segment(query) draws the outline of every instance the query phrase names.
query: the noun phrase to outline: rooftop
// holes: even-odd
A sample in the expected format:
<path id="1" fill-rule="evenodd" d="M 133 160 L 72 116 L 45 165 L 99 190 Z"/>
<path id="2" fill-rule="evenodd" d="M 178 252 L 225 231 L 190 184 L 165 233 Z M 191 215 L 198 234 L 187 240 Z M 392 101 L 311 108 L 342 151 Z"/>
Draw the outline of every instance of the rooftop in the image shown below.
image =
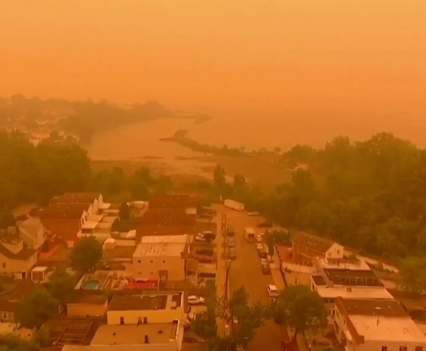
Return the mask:
<path id="1" fill-rule="evenodd" d="M 175 208 L 184 208 L 193 207 L 197 205 L 197 199 L 189 196 L 188 194 L 169 194 L 165 195 L 154 195 L 150 196 L 149 203 L 149 208 L 166 208 L 170 209 Z"/>
<path id="2" fill-rule="evenodd" d="M 361 299 L 385 299 L 392 300 L 393 296 L 384 288 L 378 287 L 341 287 L 343 286 L 337 287 L 317 286 L 317 291 L 320 296 L 324 298 L 335 298 L 340 297 L 344 298 Z"/>
<path id="3" fill-rule="evenodd" d="M 41 208 L 37 210 L 34 216 L 39 217 L 43 222 L 43 219 L 81 219 L 84 212 L 88 210 L 89 206 L 88 204 L 67 203 L 69 204 L 54 204 L 48 207 Z"/>
<path id="4" fill-rule="evenodd" d="M 53 197 L 50 202 L 50 204 L 66 204 L 73 203 L 86 204 L 90 204 L 94 202 L 94 200 L 99 198 L 99 194 L 95 193 L 65 193 L 64 195 Z"/>
<path id="5" fill-rule="evenodd" d="M 346 315 L 355 315 L 372 316 L 395 317 L 407 317 L 407 314 L 398 302 L 399 301 L 394 300 L 354 299 L 347 299 L 337 298 L 336 301 L 336 306 Z"/>
<path id="6" fill-rule="evenodd" d="M 150 344 L 168 343 L 172 339 L 176 339 L 177 329 L 177 323 L 159 323 L 157 324 L 127 325 L 100 325 L 90 345 L 103 345 L 126 344 L 130 345 L 135 344 L 144 344 L 146 334 Z"/>
<path id="7" fill-rule="evenodd" d="M 141 238 L 141 243 L 145 244 L 148 243 L 152 243 L 150 244 L 157 243 L 184 243 L 184 244 L 188 242 L 188 235 L 183 234 L 185 235 L 175 235 L 155 236 L 145 236 Z"/>
<path id="8" fill-rule="evenodd" d="M 357 286 L 383 286 L 383 284 L 371 269 L 365 270 L 357 269 L 359 270 L 343 269 L 324 269 L 324 272 L 327 278 L 336 285 Z"/>
<path id="9" fill-rule="evenodd" d="M 325 253 L 329 250 L 334 243 L 333 241 L 328 239 L 312 235 L 307 233 L 301 232 L 298 233 L 292 240 L 293 245 L 296 244 L 304 246 L 316 251 L 320 252 Z"/>
<path id="10" fill-rule="evenodd" d="M 144 236 L 181 236 L 187 234 L 194 234 L 196 231 L 194 225 L 163 225 L 156 223 L 158 224 L 153 224 L 145 225 L 147 224 L 140 225 L 137 229 L 137 237 L 140 238 Z"/>
<path id="11" fill-rule="evenodd" d="M 183 293 L 177 293 L 175 292 L 167 294 L 167 293 L 152 295 L 115 295 L 112 299 L 109 306 L 108 311 L 121 311 L 144 310 L 157 310 L 174 309 L 181 306 Z"/>
<path id="12" fill-rule="evenodd" d="M 133 257 L 141 257 L 164 256 L 177 257 L 181 257 L 185 251 L 186 245 L 185 243 L 155 243 L 153 244 L 149 243 L 141 243 L 137 245 L 136 249 L 133 254 Z"/>
<path id="13" fill-rule="evenodd" d="M 16 260 L 27 260 L 37 252 L 35 251 L 37 250 L 24 248 L 17 253 L 12 252 L 4 246 L 5 245 L 0 244 L 0 255 L 2 255 L 8 258 Z M 6 244 L 10 244 L 12 243 L 16 244 L 20 242 L 19 241 L 17 242 L 6 242 Z"/>
<path id="14" fill-rule="evenodd" d="M 155 224 L 164 225 L 189 225 L 195 223 L 195 216 L 187 215 L 185 210 L 160 211 L 153 212 L 149 209 L 144 216 L 140 219 L 140 223 L 143 225 Z"/>
<path id="15" fill-rule="evenodd" d="M 316 258 L 317 262 L 318 262 L 319 266 L 325 269 L 338 269 L 345 270 L 343 269 L 352 270 L 371 270 L 371 269 L 365 261 L 356 259 L 342 259 L 337 261 L 333 260 L 332 261 L 322 258 Z"/>
<path id="16" fill-rule="evenodd" d="M 75 238 L 80 230 L 80 218 L 76 219 L 62 219 L 42 219 L 43 226 L 48 232 L 50 234 L 56 235 L 64 240 L 70 240 Z"/>

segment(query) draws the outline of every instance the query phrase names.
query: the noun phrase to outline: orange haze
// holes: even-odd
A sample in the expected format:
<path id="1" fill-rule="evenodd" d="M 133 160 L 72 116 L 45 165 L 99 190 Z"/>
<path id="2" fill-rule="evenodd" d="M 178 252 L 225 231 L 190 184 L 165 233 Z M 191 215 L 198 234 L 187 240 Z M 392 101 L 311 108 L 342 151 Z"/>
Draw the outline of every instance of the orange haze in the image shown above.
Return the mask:
<path id="1" fill-rule="evenodd" d="M 10 95 L 18 92 L 31 96 L 79 99 L 105 99 L 125 103 L 155 99 L 175 109 L 214 111 L 228 108 L 257 111 L 277 111 L 289 104 L 321 104 L 370 105 L 377 109 L 393 106 L 400 112 L 415 110 L 426 98 L 426 0 L 33 0 L 0 0 L 0 95 Z"/>

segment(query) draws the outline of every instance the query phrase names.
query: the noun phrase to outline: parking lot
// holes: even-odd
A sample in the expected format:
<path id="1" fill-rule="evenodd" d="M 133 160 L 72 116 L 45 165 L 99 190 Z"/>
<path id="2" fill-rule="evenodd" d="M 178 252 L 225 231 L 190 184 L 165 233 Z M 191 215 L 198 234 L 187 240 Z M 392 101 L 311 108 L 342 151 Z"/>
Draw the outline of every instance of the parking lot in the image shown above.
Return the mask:
<path id="1" fill-rule="evenodd" d="M 271 275 L 266 275 L 262 273 L 260 262 L 256 249 L 256 244 L 247 242 L 244 235 L 244 228 L 250 227 L 254 229 L 257 235 L 264 231 L 264 228 L 257 228 L 257 224 L 263 221 L 261 217 L 249 217 L 246 212 L 239 212 L 231 210 L 221 205 L 215 205 L 214 207 L 218 212 L 225 213 L 227 218 L 227 226 L 234 228 L 237 257 L 237 259 L 232 261 L 230 271 L 230 290 L 234 291 L 244 285 L 249 295 L 250 304 L 260 299 L 264 304 L 270 300 L 267 291 L 267 285 L 274 283 Z M 255 338 L 249 345 L 248 351 L 266 349 L 264 350 L 276 351 L 281 350 L 281 340 L 285 338 L 286 329 L 276 325 L 273 321 L 269 321 L 262 327 L 257 330 L 257 334 Z"/>

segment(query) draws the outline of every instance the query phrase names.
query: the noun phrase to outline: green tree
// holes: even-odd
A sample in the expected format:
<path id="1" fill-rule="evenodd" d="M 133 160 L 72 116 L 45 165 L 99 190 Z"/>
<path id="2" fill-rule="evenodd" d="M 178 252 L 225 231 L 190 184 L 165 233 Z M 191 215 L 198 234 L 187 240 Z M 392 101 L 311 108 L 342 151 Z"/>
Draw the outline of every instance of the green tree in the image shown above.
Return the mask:
<path id="1" fill-rule="evenodd" d="M 214 181 L 216 186 L 219 190 L 223 190 L 224 186 L 225 188 L 226 180 L 226 175 L 225 170 L 222 166 L 218 164 L 215 169 L 213 173 Z"/>
<path id="2" fill-rule="evenodd" d="M 4 335 L 0 335 L 0 350 L 3 351 L 36 351 L 37 349 L 36 345 L 29 341 L 27 341 L 14 334 L 2 334 Z"/>
<path id="3" fill-rule="evenodd" d="M 73 248 L 71 252 L 71 261 L 74 268 L 81 272 L 86 272 L 94 268 L 101 260 L 103 255 L 102 244 L 97 241 L 95 237 L 91 236 L 82 238 L 75 243 Z"/>
<path id="4" fill-rule="evenodd" d="M 241 191 L 241 190 L 245 189 L 245 188 L 247 184 L 246 180 L 244 176 L 240 174 L 236 174 L 234 177 L 233 183 L 235 188 L 237 191 Z"/>
<path id="5" fill-rule="evenodd" d="M 327 312 L 323 301 L 317 292 L 311 290 L 308 286 L 300 285 L 293 286 L 290 286 L 280 292 L 279 297 L 273 305 L 273 313 L 276 320 L 286 324 L 296 330 L 293 339 L 293 343 L 296 339 L 298 334 L 302 333 L 309 330 L 315 332 L 325 327 L 327 323 Z"/>
<path id="6" fill-rule="evenodd" d="M 401 282 L 404 287 L 408 290 L 412 292 L 420 293 L 426 291 L 426 257 L 419 257 L 411 256 L 404 259 L 400 262 L 399 270 L 401 278 Z"/>
<path id="7" fill-rule="evenodd" d="M 54 298 L 62 303 L 68 302 L 72 297 L 74 291 L 74 287 L 76 283 L 74 277 L 70 274 L 63 268 L 57 268 L 52 274 L 49 278 L 49 290 L 51 294 Z"/>
<path id="8" fill-rule="evenodd" d="M 37 330 L 48 320 L 54 317 L 58 314 L 58 301 L 52 297 L 50 293 L 44 289 L 40 288 L 32 293 L 25 296 L 19 305 L 18 308 L 16 317 L 19 324 L 24 327 L 31 329 L 36 328 Z"/>
<path id="9" fill-rule="evenodd" d="M 124 202 L 120 205 L 119 212 L 119 218 L 121 221 L 125 221 L 129 220 L 130 216 L 130 210 L 129 205 L 125 202 Z"/>
<path id="10" fill-rule="evenodd" d="M 10 226 L 13 226 L 15 223 L 15 218 L 12 213 L 7 212 L 5 213 L 0 213 L 0 229 L 6 229 Z"/>

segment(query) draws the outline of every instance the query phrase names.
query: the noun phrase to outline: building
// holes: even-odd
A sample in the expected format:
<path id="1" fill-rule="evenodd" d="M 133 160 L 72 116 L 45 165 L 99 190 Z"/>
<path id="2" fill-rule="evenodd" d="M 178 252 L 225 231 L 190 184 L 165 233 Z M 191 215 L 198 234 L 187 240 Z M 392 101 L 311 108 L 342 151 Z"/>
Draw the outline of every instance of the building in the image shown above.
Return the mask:
<path id="1" fill-rule="evenodd" d="M 373 300 L 347 299 L 337 298 L 334 327 L 337 338 L 342 345 L 344 345 L 347 351 L 426 351 L 426 337 L 418 328 L 396 300 Z"/>
<path id="2" fill-rule="evenodd" d="M 26 248 L 22 239 L 18 236 L 8 234 L 0 240 L 0 274 L 12 274 L 15 278 L 22 279 L 27 278 L 33 266 L 37 263 L 38 257 L 38 251 L 34 249 Z"/>
<path id="3" fill-rule="evenodd" d="M 29 218 L 17 224 L 20 238 L 24 241 L 25 246 L 30 249 L 41 250 L 42 247 L 45 241 L 45 230 L 39 218 L 29 217 Z"/>
<path id="4" fill-rule="evenodd" d="M 67 317 L 101 317 L 105 315 L 107 311 L 108 306 L 108 302 L 107 298 L 103 295 L 98 295 L 82 294 L 74 293 L 74 295 L 70 302 L 67 303 Z"/>
<path id="5" fill-rule="evenodd" d="M 61 351 L 180 351 L 182 348 L 184 329 L 183 328 L 183 323 L 179 321 L 174 321 L 169 323 L 146 324 L 138 325 L 100 325 L 89 345 L 73 345 L 65 344 Z"/>
<path id="6" fill-rule="evenodd" d="M 302 232 L 296 235 L 292 241 L 292 249 L 293 261 L 296 263 L 310 265 L 313 259 L 318 257 L 322 258 L 326 258 L 329 260 L 339 260 L 343 259 L 344 255 L 344 247 L 330 240 Z"/>
<path id="7" fill-rule="evenodd" d="M 170 293 L 166 292 L 158 292 L 154 296 L 153 294 L 139 295 L 115 295 L 112 299 L 108 308 L 107 315 L 107 321 L 108 325 L 129 325 L 154 324 L 171 323 L 182 320 L 184 316 L 184 296 L 183 292 L 174 292 Z"/>
<path id="8" fill-rule="evenodd" d="M 0 294 L 0 321 L 3 323 L 14 323 L 16 319 L 15 317 L 18 306 L 22 299 L 27 295 L 40 288 L 40 286 L 36 285 L 31 280 L 26 279 L 14 281 L 12 285 L 4 290 Z"/>
<path id="9" fill-rule="evenodd" d="M 185 280 L 185 263 L 188 246 L 186 234 L 181 236 L 177 236 L 178 240 L 175 240 L 174 237 L 163 236 L 154 238 L 150 237 L 143 237 L 141 241 L 137 246 L 132 258 L 132 266 L 134 270 L 134 276 L 154 281 L 156 280 L 177 281 Z"/>
<path id="10" fill-rule="evenodd" d="M 393 296 L 388 292 L 380 280 L 364 261 L 355 260 L 353 261 L 337 262 L 333 263 L 325 259 L 313 259 L 313 273 L 311 276 L 311 289 L 318 292 L 325 302 L 328 311 L 329 323 L 333 323 L 335 310 L 335 300 L 339 297 L 353 299 L 362 299 L 393 300 Z"/>

